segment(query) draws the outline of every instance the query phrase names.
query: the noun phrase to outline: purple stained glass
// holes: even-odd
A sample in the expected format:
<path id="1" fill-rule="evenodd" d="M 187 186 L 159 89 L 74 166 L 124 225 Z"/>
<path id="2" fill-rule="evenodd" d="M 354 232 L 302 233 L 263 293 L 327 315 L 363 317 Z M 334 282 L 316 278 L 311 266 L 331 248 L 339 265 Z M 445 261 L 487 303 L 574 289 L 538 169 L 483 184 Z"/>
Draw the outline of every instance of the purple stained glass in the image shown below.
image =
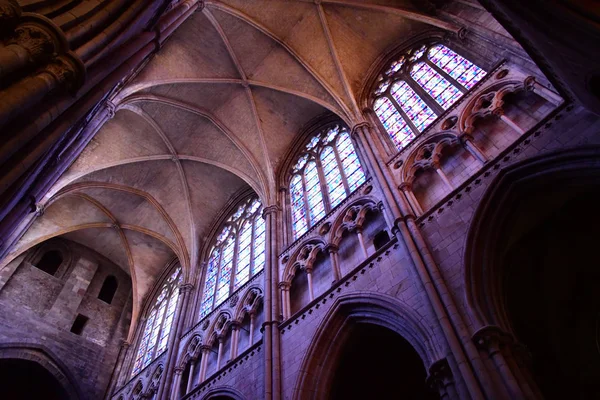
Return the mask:
<path id="1" fill-rule="evenodd" d="M 329 196 L 330 203 L 332 208 L 338 205 L 346 195 L 344 187 L 341 173 L 339 169 L 333 148 L 329 146 L 324 149 L 321 155 L 321 161 Z"/>
<path id="2" fill-rule="evenodd" d="M 325 216 L 325 210 L 320 185 L 316 163 L 312 161 L 307 164 L 305 171 L 306 190 L 311 222 L 315 223 Z"/>
<path id="3" fill-rule="evenodd" d="M 295 237 L 296 238 L 302 235 L 306 231 L 307 227 L 306 214 L 304 201 L 303 194 L 302 177 L 299 175 L 295 175 L 292 179 L 290 187 L 291 197 L 292 201 L 293 219 L 293 229 Z"/>
<path id="4" fill-rule="evenodd" d="M 441 106 L 446 110 L 462 96 L 462 92 L 427 64 L 423 62 L 413 65 L 413 67 L 410 74 L 413 79 Z"/>
<path id="5" fill-rule="evenodd" d="M 365 181 L 365 176 L 360 163 L 348 134 L 345 132 L 340 135 L 338 142 L 338 148 L 345 148 L 344 154 L 347 154 L 343 157 L 341 156 L 343 169 L 346 175 L 350 191 L 353 191 Z"/>
<path id="6" fill-rule="evenodd" d="M 486 72 L 482 69 L 456 53 L 444 45 L 436 45 L 429 50 L 428 55 L 429 59 L 436 65 L 447 73 L 459 83 L 467 89 L 473 88 L 479 81 L 485 77 Z"/>
<path id="7" fill-rule="evenodd" d="M 433 122 L 438 117 L 431 109 L 405 81 L 399 81 L 392 84 L 391 93 L 394 98 L 413 123 L 419 132 L 421 132 Z"/>
<path id="8" fill-rule="evenodd" d="M 254 254 L 254 258 L 252 276 L 264 268 L 265 256 L 265 221 L 259 216 L 255 221 L 255 236 L 253 254 Z"/>
<path id="9" fill-rule="evenodd" d="M 390 100 L 386 97 L 383 97 L 376 100 L 374 106 L 374 110 L 386 130 L 399 150 L 409 144 L 415 137 L 414 133 L 406 123 Z"/>

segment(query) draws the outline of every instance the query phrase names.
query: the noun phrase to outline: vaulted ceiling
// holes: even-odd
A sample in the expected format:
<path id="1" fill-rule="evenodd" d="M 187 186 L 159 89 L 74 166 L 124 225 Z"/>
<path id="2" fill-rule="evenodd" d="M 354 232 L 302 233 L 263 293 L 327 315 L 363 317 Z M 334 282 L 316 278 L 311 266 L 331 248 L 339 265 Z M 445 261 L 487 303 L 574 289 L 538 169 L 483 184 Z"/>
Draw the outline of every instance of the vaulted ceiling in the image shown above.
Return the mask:
<path id="1" fill-rule="evenodd" d="M 170 259 L 177 256 L 186 268 L 196 265 L 207 236 L 219 213 L 234 195 L 249 186 L 257 192 L 264 203 L 274 203 L 276 189 L 276 174 L 286 152 L 304 125 L 320 114 L 332 111 L 350 124 L 360 121 L 361 115 L 358 97 L 372 66 L 395 46 L 423 31 L 437 29 L 458 32 L 457 26 L 425 14 L 407 0 L 216 0 L 207 2 L 178 29 L 144 68 L 113 100 L 118 110 L 114 118 L 105 124 L 77 160 L 48 194 L 45 213 L 35 221 L 8 259 L 51 237 L 63 236 L 96 250 L 131 274 L 134 288 L 134 317 L 155 280 Z"/>

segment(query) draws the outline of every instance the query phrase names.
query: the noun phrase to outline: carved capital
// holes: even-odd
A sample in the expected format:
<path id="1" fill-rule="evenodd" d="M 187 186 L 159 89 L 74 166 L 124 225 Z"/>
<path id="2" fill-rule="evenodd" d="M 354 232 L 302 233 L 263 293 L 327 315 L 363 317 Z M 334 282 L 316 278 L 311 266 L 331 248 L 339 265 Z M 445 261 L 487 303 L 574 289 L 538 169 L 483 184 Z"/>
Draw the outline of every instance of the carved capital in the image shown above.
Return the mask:
<path id="1" fill-rule="evenodd" d="M 533 91 L 534 88 L 536 84 L 536 78 L 533 76 L 528 76 L 524 81 L 524 87 L 526 91 Z"/>
<path id="2" fill-rule="evenodd" d="M 31 58 L 36 59 L 45 57 L 50 57 L 57 52 L 55 42 L 50 34 L 36 24 L 19 25 L 15 30 L 15 34 L 9 44 L 15 44 L 25 49 L 29 54 Z"/>
<path id="3" fill-rule="evenodd" d="M 129 348 L 131 344 L 127 340 L 123 340 L 121 343 L 121 347 L 123 350 L 127 350 Z"/>
<path id="4" fill-rule="evenodd" d="M 184 283 L 179 285 L 179 291 L 181 294 L 186 293 L 188 293 L 192 291 L 194 287 L 194 285 L 190 283 Z"/>
<path id="5" fill-rule="evenodd" d="M 485 326 L 477 331 L 473 336 L 473 341 L 479 349 L 487 352 L 490 357 L 501 351 L 506 345 L 510 345 L 514 343 L 514 339 L 512 335 L 504 331 L 497 326 Z"/>
<path id="6" fill-rule="evenodd" d="M 35 212 L 36 216 L 41 216 L 43 215 L 45 211 L 45 207 L 42 203 L 36 202 L 34 206 L 35 208 Z"/>
<path id="7" fill-rule="evenodd" d="M 262 215 L 263 219 L 266 219 L 267 216 L 271 214 L 273 214 L 281 210 L 281 208 L 277 205 L 270 205 L 263 208 Z"/>
<path id="8" fill-rule="evenodd" d="M 451 369 L 446 358 L 434 362 L 429 369 L 429 375 L 427 379 L 428 385 L 433 389 L 440 391 L 440 392 L 445 391 L 447 386 L 453 383 L 453 377 Z"/>
<path id="9" fill-rule="evenodd" d="M 21 8 L 16 0 L 0 0 L 0 33 L 5 34 L 12 31 L 18 22 L 21 15 Z"/>
<path id="10" fill-rule="evenodd" d="M 73 91 L 79 88 L 83 83 L 85 71 L 85 68 L 79 59 L 70 55 L 64 55 L 53 60 L 44 67 L 44 72 L 52 76 L 58 85 L 62 85 L 66 86 L 68 90 Z"/>
<path id="11" fill-rule="evenodd" d="M 278 283 L 278 286 L 281 290 L 286 291 L 290 289 L 291 285 L 291 283 L 289 282 L 283 281 Z"/>
<path id="12" fill-rule="evenodd" d="M 117 110 L 116 111 L 116 106 L 112 101 L 108 100 L 105 102 L 105 106 L 107 111 L 108 117 L 108 119 L 110 119 L 114 118 L 115 115 Z"/>
<path id="13" fill-rule="evenodd" d="M 351 130 L 351 137 L 353 137 L 353 139 L 358 132 L 358 131 L 364 129 L 368 129 L 372 126 L 367 121 L 363 121 L 354 125 Z"/>
<path id="14" fill-rule="evenodd" d="M 339 250 L 339 246 L 335 244 L 331 243 L 330 243 L 325 246 L 325 250 L 329 253 L 337 253 Z"/>
<path id="15" fill-rule="evenodd" d="M 498 117 L 500 117 L 504 115 L 504 109 L 500 106 L 501 107 L 497 107 L 492 110 L 492 114 Z"/>
<path id="16" fill-rule="evenodd" d="M 471 143 L 474 139 L 472 135 L 466 132 L 464 132 L 460 134 L 459 137 L 460 142 L 464 144 L 465 143 L 471 141 Z"/>
<path id="17" fill-rule="evenodd" d="M 398 187 L 399 190 L 403 192 L 407 191 L 411 191 L 412 189 L 412 184 L 409 182 L 402 182 Z"/>
<path id="18" fill-rule="evenodd" d="M 212 346 L 204 344 L 200 346 L 199 345 L 199 349 L 204 355 L 212 350 Z"/>
<path id="19" fill-rule="evenodd" d="M 185 368 L 181 366 L 177 366 L 176 368 L 175 366 L 174 372 L 175 370 L 175 374 L 180 375 L 184 372 Z"/>
<path id="20" fill-rule="evenodd" d="M 242 324 L 241 322 L 237 321 L 233 320 L 230 325 L 232 330 L 239 330 L 241 328 Z"/>

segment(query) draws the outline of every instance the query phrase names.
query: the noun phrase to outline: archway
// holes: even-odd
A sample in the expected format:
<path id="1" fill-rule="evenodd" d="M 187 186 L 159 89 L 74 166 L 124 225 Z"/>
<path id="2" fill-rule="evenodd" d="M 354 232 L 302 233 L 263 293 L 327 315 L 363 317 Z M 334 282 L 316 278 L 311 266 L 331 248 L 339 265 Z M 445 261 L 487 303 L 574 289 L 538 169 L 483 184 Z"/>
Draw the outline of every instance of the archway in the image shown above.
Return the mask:
<path id="1" fill-rule="evenodd" d="M 434 335 L 430 328 L 422 324 L 422 319 L 412 310 L 406 307 L 396 299 L 382 294 L 370 293 L 341 295 L 332 306 L 311 340 L 311 344 L 303 360 L 293 396 L 295 400 L 314 399 L 394 398 L 401 397 L 405 398 L 432 399 L 439 398 L 436 394 L 429 391 L 426 384 L 426 367 L 444 359 L 440 355 L 445 353 L 440 344 L 433 339 Z M 373 394 L 375 388 L 368 386 L 380 384 L 387 377 L 381 396 Z M 348 379 L 354 379 L 349 385 L 354 385 L 349 392 L 343 383 L 349 386 Z M 452 382 L 447 389 L 454 391 Z M 410 374 L 402 375 L 409 368 Z M 414 393 L 415 397 L 408 396 L 409 392 Z M 362 372 L 362 378 L 355 377 Z M 370 364 L 360 365 L 365 362 Z M 404 381 L 404 376 L 409 379 Z"/>
<path id="2" fill-rule="evenodd" d="M 516 336 L 530 349 L 532 360 L 532 373 L 546 399 L 577 399 L 600 398 L 600 272 L 597 251 L 597 247 L 600 242 L 600 215 L 595 212 L 586 213 L 584 218 L 581 211 L 594 210 L 600 202 L 600 187 L 577 194 L 558 206 L 531 229 L 510 246 L 504 258 L 505 294 L 508 316 Z"/>
<path id="3" fill-rule="evenodd" d="M 34 399 L 57 400 L 70 400 L 69 396 L 60 383 L 49 371 L 39 364 L 33 361 L 18 359 L 0 359 L 0 387 L 2 391 L 2 398 L 8 400 L 27 400 Z"/>
<path id="4" fill-rule="evenodd" d="M 367 324 L 358 324 L 351 329 L 334 368 L 334 374 L 331 387 L 327 398 L 333 400 L 366 399 L 390 399 L 395 398 L 429 400 L 439 399 L 439 396 L 431 391 L 426 384 L 426 371 L 422 361 L 419 356 L 409 343 L 396 333 L 386 328 L 377 325 Z"/>
<path id="5" fill-rule="evenodd" d="M 508 388 L 512 378 L 529 397 L 539 390 L 547 399 L 580 398 L 600 398 L 600 273 L 596 251 L 600 238 L 600 217 L 595 210 L 600 199 L 600 148 L 580 148 L 546 155 L 515 164 L 500 174 L 482 200 L 470 229 L 465 256 L 467 300 L 480 327 L 496 326 L 509 335 L 503 337 L 501 351 L 511 368 L 500 372 Z M 512 338 L 524 345 L 531 362 L 523 362 L 521 348 Z"/>

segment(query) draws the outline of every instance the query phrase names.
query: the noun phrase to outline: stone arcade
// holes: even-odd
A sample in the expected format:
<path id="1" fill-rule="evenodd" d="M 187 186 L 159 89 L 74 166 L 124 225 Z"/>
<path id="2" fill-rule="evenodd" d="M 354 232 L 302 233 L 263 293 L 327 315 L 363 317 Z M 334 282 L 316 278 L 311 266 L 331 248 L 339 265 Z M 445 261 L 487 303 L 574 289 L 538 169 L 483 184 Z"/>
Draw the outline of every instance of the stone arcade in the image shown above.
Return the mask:
<path id="1" fill-rule="evenodd" d="M 596 247 L 600 239 L 600 119 L 600 11 L 594 1 L 428 0 L 0 0 L 0 399 L 140 400 L 219 399 L 600 399 L 600 271 Z"/>

